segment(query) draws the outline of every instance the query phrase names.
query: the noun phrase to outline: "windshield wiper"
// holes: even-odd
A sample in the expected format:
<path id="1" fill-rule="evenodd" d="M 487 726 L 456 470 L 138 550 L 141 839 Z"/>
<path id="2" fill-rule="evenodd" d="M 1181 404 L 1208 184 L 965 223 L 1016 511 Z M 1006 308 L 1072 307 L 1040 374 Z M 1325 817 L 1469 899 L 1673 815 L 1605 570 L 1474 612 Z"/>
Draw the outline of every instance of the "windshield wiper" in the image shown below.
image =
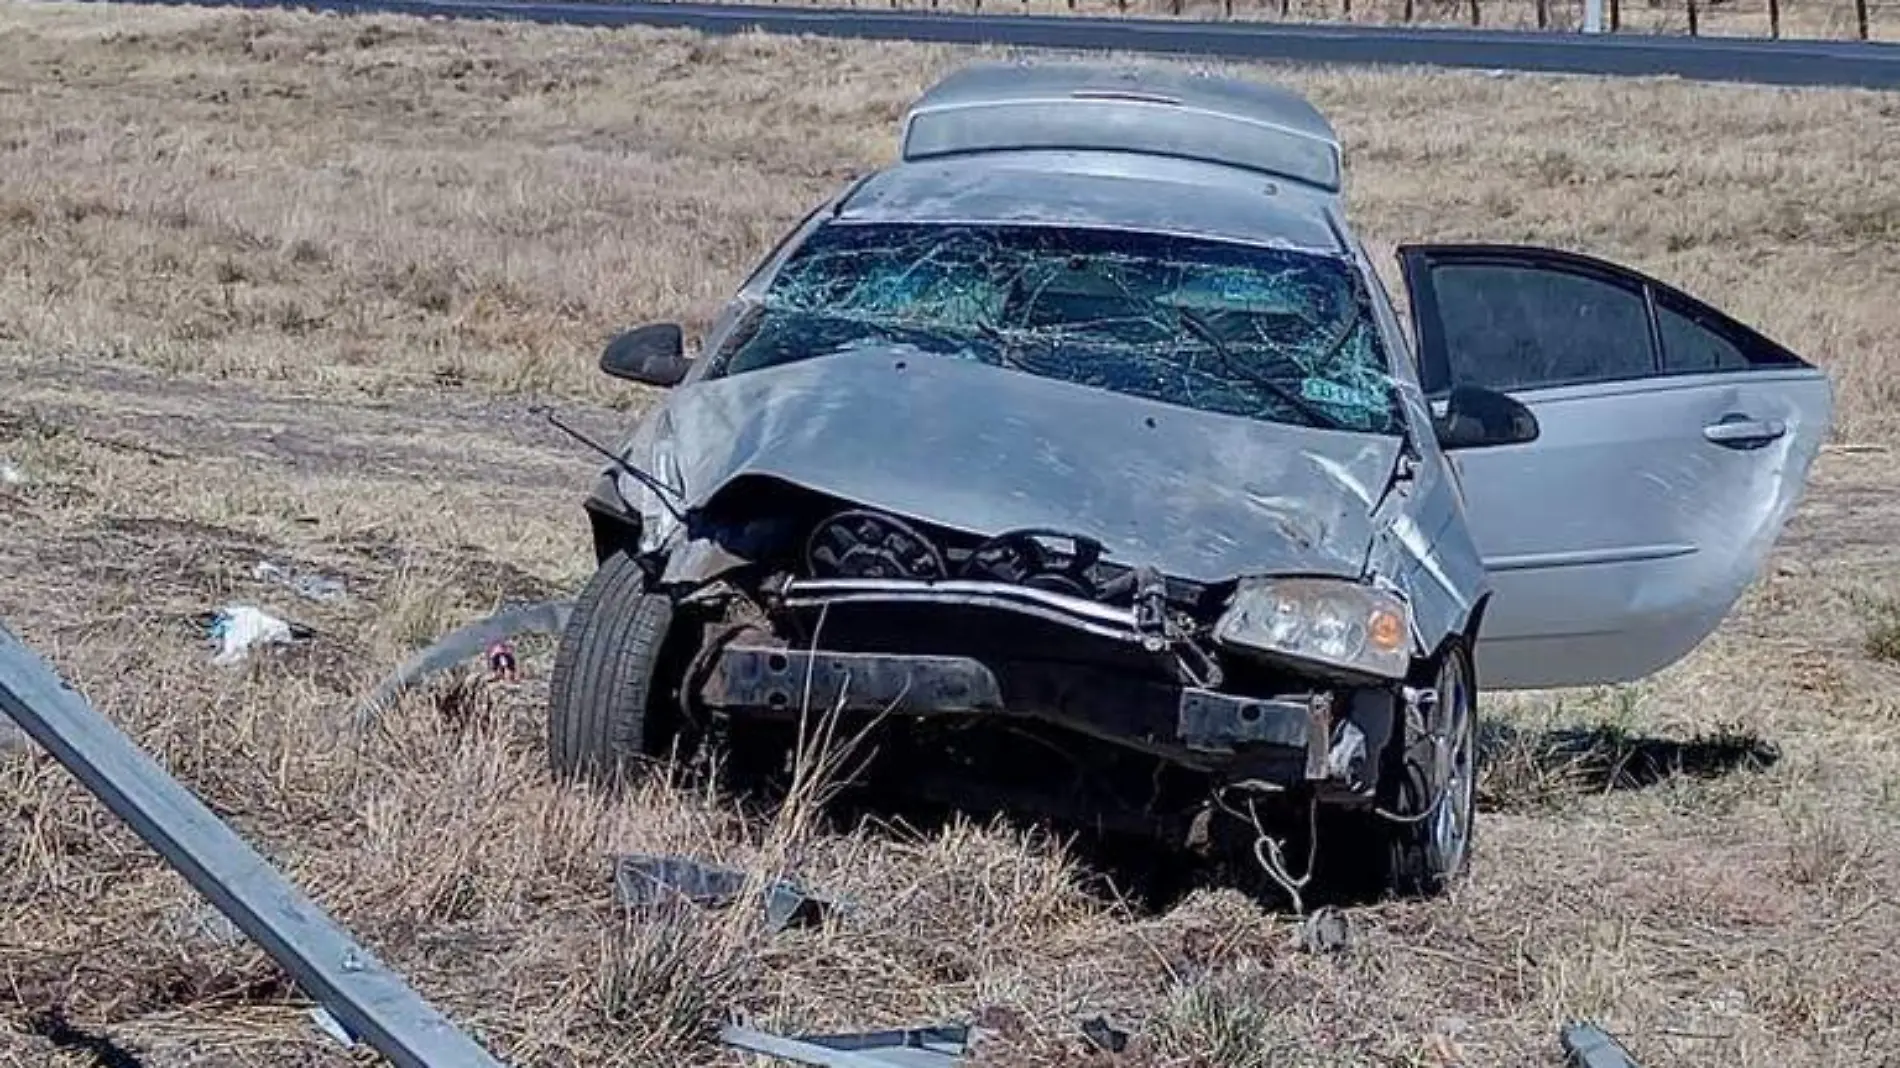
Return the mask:
<path id="1" fill-rule="evenodd" d="M 1251 381 L 1266 388 L 1318 428 L 1340 429 L 1338 422 L 1299 394 L 1267 376 L 1253 372 L 1237 359 L 1229 346 L 1196 310 L 1177 306 L 1176 311 L 1181 321 L 1195 334 L 1212 348 L 1225 366 L 1242 374 Z M 1335 352 L 1343 340 L 1332 347 Z"/>

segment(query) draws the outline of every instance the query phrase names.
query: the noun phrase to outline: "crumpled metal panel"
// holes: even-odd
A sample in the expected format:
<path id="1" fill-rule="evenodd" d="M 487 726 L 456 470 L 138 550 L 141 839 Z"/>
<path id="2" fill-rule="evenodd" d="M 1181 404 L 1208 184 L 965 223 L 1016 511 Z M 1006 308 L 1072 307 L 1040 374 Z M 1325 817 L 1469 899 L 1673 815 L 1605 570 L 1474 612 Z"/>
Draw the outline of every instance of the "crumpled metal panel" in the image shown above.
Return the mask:
<path id="1" fill-rule="evenodd" d="M 631 854 L 614 858 L 613 872 L 616 901 L 629 910 L 662 910 L 680 903 L 715 909 L 733 903 L 745 890 L 748 878 L 743 872 L 704 863 L 687 857 Z M 760 888 L 768 929 L 774 931 L 818 923 L 825 915 L 841 908 L 840 903 L 809 893 L 788 879 L 766 879 Z"/>
<path id="2" fill-rule="evenodd" d="M 1615 1039 L 1597 1025 L 1578 1023 L 1564 1028 L 1559 1037 L 1571 1068 L 1638 1068 L 1637 1064 Z"/>
<path id="3" fill-rule="evenodd" d="M 1316 429 L 1196 411 L 897 346 L 861 349 L 678 387 L 627 444 L 634 463 L 664 451 L 688 501 L 697 506 L 740 475 L 767 475 L 915 519 L 981 535 L 1028 527 L 1060 529 L 1097 538 L 1110 562 L 1151 565 L 1182 580 L 1215 582 L 1258 571 L 1359 577 L 1373 531 L 1365 506 L 1347 486 L 1383 486 L 1400 449 L 1398 437 Z M 644 501 L 647 491 L 623 473 L 617 487 L 630 502 Z M 662 513 L 648 516 L 658 534 L 669 523 Z"/>
<path id="4" fill-rule="evenodd" d="M 573 612 L 574 602 L 567 598 L 512 607 L 467 624 L 443 636 L 421 651 L 413 655 L 382 681 L 371 694 L 360 703 L 352 716 L 355 730 L 366 730 L 376 723 L 385 709 L 403 692 L 428 676 L 455 666 L 479 655 L 493 643 L 528 633 L 559 635 Z M 0 748 L 4 748 L 4 738 L 0 736 Z"/>
<path id="5" fill-rule="evenodd" d="M 721 1029 L 720 1041 L 729 1046 L 819 1068 L 945 1068 L 962 1063 L 968 1049 L 970 1029 L 963 1025 L 955 1025 L 822 1036 L 788 1037 L 736 1025 L 728 1025 Z"/>
<path id="6" fill-rule="evenodd" d="M 770 476 L 867 506 L 982 536 L 1031 526 L 1100 540 L 1113 564 L 1150 566 L 1181 579 L 1217 582 L 1260 571 L 1359 578 L 1374 531 L 1367 510 L 1391 477 L 1406 423 L 1376 315 L 1350 257 L 1138 231 L 1071 226 L 834 222 L 808 236 L 765 286 L 731 305 L 699 369 L 666 397 L 625 446 L 628 461 L 680 489 L 686 504 L 699 506 L 742 475 Z M 622 473 L 616 485 L 645 521 L 643 549 L 671 541 L 678 525 L 646 488 Z"/>

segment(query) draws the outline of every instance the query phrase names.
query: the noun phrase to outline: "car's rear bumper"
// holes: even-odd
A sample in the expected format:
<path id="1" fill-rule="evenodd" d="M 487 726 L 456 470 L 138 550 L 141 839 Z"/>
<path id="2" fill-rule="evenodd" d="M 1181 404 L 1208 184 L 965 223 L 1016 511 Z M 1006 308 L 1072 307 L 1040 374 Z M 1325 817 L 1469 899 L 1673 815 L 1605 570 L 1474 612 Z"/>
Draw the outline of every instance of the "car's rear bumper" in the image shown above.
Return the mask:
<path id="1" fill-rule="evenodd" d="M 725 646 L 711 665 L 698 694 L 706 706 L 729 713 L 780 718 L 833 712 L 906 716 L 1017 716 L 1054 722 L 1111 741 L 1212 770 L 1244 761 L 1253 773 L 1291 781 L 1319 781 L 1343 777 L 1356 753 L 1340 748 L 1339 695 L 1327 690 L 1265 698 L 1228 694 L 1190 686 L 1089 679 L 1085 667 L 1011 666 L 999 671 L 975 657 L 795 650 L 780 646 L 739 642 Z"/>

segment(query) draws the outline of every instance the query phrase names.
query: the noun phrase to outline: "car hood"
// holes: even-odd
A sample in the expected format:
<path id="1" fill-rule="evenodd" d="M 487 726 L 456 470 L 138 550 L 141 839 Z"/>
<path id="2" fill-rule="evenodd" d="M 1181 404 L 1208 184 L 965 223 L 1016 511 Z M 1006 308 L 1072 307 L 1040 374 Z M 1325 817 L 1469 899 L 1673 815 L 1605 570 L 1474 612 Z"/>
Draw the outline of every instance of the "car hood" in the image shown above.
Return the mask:
<path id="1" fill-rule="evenodd" d="M 1101 541 L 1106 562 L 1149 565 L 1178 578 L 1209 583 L 1262 572 L 1360 576 L 1373 532 L 1368 510 L 1393 470 L 1400 442 L 1394 437 L 1284 425 L 1191 410 L 948 356 L 894 347 L 855 350 L 675 387 L 629 440 L 625 453 L 635 465 L 658 464 L 697 507 L 738 477 L 768 476 L 905 517 L 984 536 L 1026 527 L 1051 528 Z M 636 489 L 623 474 L 622 492 Z"/>

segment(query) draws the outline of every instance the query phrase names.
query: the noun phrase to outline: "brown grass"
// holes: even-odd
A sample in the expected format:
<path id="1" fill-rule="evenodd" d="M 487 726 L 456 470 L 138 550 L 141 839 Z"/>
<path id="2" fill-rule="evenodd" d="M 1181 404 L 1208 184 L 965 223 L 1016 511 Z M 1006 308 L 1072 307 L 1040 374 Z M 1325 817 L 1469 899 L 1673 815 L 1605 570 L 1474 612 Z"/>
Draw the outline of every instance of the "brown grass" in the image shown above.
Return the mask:
<path id="1" fill-rule="evenodd" d="M 842 835 L 754 818 L 661 784 L 619 803 L 550 785 L 539 733 L 549 643 L 526 642 L 518 689 L 463 678 L 409 697 L 362 748 L 341 731 L 352 703 L 419 641 L 502 603 L 576 588 L 588 569 L 579 504 L 595 462 L 524 412 L 530 398 L 559 398 L 582 425 L 609 436 L 646 397 L 602 380 L 592 361 L 609 330 L 670 316 L 696 323 L 786 225 L 850 172 L 888 159 L 900 107 L 968 50 L 271 15 L 7 5 L 0 19 L 0 458 L 20 475 L 0 486 L 0 616 L 431 997 L 515 1064 L 714 1063 L 702 1026 L 728 1006 L 772 1027 L 829 1028 L 920 1023 L 986 1011 L 993 1064 L 1076 1060 L 1075 1021 L 1099 1013 L 1144 1035 L 1131 1064 L 1551 1064 L 1558 1022 L 1597 1015 L 1655 1065 L 1868 1065 L 1900 1050 L 1899 930 L 1900 704 L 1881 638 L 1894 597 L 1900 338 L 1900 107 L 1890 95 L 1446 74 L 1277 71 L 1332 113 L 1349 145 L 1352 209 L 1376 244 L 1459 237 L 1560 243 L 1652 270 L 1734 311 L 1827 365 L 1839 384 L 1839 442 L 1880 451 L 1832 451 L 1770 570 L 1718 636 L 1679 667 L 1636 688 L 1490 703 L 1507 736 L 1487 777 L 1475 877 L 1443 902 L 1355 910 L 1352 948 L 1326 957 L 1291 951 L 1291 924 L 1229 891 L 1203 890 L 1159 915 L 1103 903 L 1080 860 L 1041 832 L 982 826 Z M 221 938 L 202 904 L 45 756 L 0 760 L 0 1062 L 90 1064 L 28 1033 L 53 1010 L 159 1065 L 342 1064 L 258 951 Z M 614 915 L 607 856 L 673 850 L 760 870 L 783 868 L 861 908 L 822 930 L 766 935 L 748 911 L 673 927 Z M 211 666 L 190 617 L 237 599 L 313 625 L 317 641 L 228 670 Z M 1696 775 L 1638 742 L 1724 735 L 1771 739 L 1781 758 L 1765 769 Z M 351 598 L 319 605 L 250 576 L 258 558 L 345 577 Z"/>

